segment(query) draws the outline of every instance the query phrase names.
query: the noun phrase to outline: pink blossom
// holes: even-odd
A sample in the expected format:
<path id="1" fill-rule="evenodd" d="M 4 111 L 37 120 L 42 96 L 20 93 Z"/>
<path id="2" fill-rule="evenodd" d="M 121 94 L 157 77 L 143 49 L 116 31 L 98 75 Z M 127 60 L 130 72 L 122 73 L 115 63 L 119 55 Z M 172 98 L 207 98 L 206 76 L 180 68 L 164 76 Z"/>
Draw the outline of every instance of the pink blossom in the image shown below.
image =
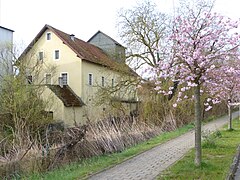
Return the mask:
<path id="1" fill-rule="evenodd" d="M 212 106 L 208 106 L 205 110 L 205 111 L 209 111 L 211 108 L 212 110 Z"/>
<path id="2" fill-rule="evenodd" d="M 235 28 L 239 26 L 239 21 L 233 21 L 229 18 L 220 15 L 216 13 L 204 12 L 196 19 L 192 10 L 190 8 L 190 12 L 184 16 L 179 16 L 175 19 L 174 23 L 178 29 L 169 34 L 168 42 L 179 42 L 177 43 L 172 43 L 172 48 L 174 51 L 168 53 L 165 60 L 159 62 L 157 67 L 154 68 L 155 77 L 157 87 L 155 89 L 165 95 L 173 94 L 173 86 L 167 87 L 164 83 L 160 84 L 159 79 L 170 80 L 174 81 L 178 80 L 179 84 L 178 93 L 176 101 L 180 101 L 192 96 L 185 92 L 194 92 L 189 90 L 193 89 L 197 86 L 201 87 L 201 96 L 203 92 L 203 90 L 208 92 L 209 98 L 207 98 L 205 106 L 207 106 L 206 110 L 210 110 L 213 104 L 216 104 L 230 96 L 232 97 L 240 90 L 240 54 L 237 49 L 240 44 L 240 35 Z"/>

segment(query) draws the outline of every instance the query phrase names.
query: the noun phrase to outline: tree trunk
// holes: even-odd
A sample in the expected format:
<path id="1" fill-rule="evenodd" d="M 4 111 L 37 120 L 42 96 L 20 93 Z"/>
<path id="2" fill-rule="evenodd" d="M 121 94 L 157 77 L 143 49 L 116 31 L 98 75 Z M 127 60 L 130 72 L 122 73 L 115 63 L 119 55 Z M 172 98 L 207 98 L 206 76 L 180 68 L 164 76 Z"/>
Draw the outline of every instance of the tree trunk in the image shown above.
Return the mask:
<path id="1" fill-rule="evenodd" d="M 239 107 L 239 118 L 238 118 L 240 121 L 240 104 Z"/>
<path id="2" fill-rule="evenodd" d="M 232 130 L 232 108 L 229 104 L 228 106 L 228 110 L 229 118 L 229 124 L 228 129 L 231 130 Z"/>
<path id="3" fill-rule="evenodd" d="M 201 140 L 201 112 L 200 95 L 200 85 L 199 84 L 195 87 L 194 94 L 195 106 L 194 104 L 195 112 L 195 164 L 196 166 L 200 166 L 201 164 L 202 157 Z"/>

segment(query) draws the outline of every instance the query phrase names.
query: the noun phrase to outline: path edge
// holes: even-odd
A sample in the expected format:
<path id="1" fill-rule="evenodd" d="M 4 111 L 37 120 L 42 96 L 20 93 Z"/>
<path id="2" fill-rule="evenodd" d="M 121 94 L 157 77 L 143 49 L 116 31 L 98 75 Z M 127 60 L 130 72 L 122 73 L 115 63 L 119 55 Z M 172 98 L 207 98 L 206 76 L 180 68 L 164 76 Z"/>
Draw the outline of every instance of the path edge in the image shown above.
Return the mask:
<path id="1" fill-rule="evenodd" d="M 233 163 L 231 164 L 229 172 L 226 178 L 226 180 L 233 180 L 236 172 L 237 170 L 238 165 L 240 160 L 240 144 L 237 149 L 237 152 L 234 158 L 233 159 Z"/>

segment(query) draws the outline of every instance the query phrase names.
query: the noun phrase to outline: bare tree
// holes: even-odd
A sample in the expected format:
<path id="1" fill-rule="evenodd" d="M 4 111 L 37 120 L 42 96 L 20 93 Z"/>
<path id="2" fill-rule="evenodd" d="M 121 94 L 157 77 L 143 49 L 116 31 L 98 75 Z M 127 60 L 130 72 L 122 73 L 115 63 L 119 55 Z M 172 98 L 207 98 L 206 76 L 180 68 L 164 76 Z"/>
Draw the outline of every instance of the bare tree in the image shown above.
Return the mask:
<path id="1" fill-rule="evenodd" d="M 12 57 L 11 62 L 13 69 L 12 73 L 4 74 L 1 78 L 0 91 L 0 109 L 1 123 L 2 131 L 5 127 L 9 128 L 15 143 L 21 146 L 25 145 L 32 141 L 28 138 L 32 138 L 38 136 L 40 128 L 49 123 L 52 119 L 50 115 L 44 110 L 48 107 L 52 106 L 52 100 L 49 96 L 48 100 L 44 100 L 42 96 L 45 90 L 45 85 L 40 83 L 44 81 L 44 77 L 40 76 L 42 70 L 40 62 L 31 63 L 31 67 L 29 62 L 34 62 L 33 59 L 36 55 L 32 55 L 31 57 L 25 57 L 20 60 L 19 61 L 18 56 L 14 49 L 9 51 Z M 1 53 L 1 59 L 5 62 L 9 59 L 5 59 L 5 53 Z M 34 79 L 38 83 L 36 84 L 32 83 Z M 9 68 L 9 66 L 1 66 L 4 68 Z M 55 68 L 49 69 L 53 72 Z"/>
<path id="2" fill-rule="evenodd" d="M 165 41 L 165 37 L 168 30 L 168 19 L 166 15 L 157 11 L 156 4 L 149 1 L 144 1 L 139 4 L 131 9 L 121 9 L 119 13 L 119 23 L 118 21 L 119 33 L 123 39 L 128 48 L 128 52 L 127 59 L 131 66 L 136 70 L 142 66 L 147 64 L 148 66 L 155 67 L 158 61 L 164 58 L 164 54 L 165 48 L 167 44 Z"/>

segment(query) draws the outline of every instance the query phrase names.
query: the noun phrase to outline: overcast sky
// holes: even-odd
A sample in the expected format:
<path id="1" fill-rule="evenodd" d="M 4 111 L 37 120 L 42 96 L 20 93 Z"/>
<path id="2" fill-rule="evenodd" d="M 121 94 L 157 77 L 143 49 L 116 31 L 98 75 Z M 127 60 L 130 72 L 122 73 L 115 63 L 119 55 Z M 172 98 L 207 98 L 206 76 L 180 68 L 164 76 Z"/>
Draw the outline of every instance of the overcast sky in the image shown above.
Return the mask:
<path id="1" fill-rule="evenodd" d="M 0 0 L 0 25 L 14 30 L 14 43 L 24 46 L 28 45 L 30 42 L 37 34 L 46 23 L 58 29 L 70 34 L 74 34 L 79 38 L 86 41 L 96 32 L 100 30 L 112 37 L 121 43 L 121 40 L 118 36 L 118 31 L 116 27 L 117 17 L 117 13 L 120 8 L 130 8 L 136 4 L 136 0 Z M 240 18 L 240 0 L 216 0 L 216 10 L 233 18 Z M 162 11 L 168 12 L 173 11 L 173 5 L 177 6 L 178 0 L 151 0 L 157 4 L 159 9 Z"/>

